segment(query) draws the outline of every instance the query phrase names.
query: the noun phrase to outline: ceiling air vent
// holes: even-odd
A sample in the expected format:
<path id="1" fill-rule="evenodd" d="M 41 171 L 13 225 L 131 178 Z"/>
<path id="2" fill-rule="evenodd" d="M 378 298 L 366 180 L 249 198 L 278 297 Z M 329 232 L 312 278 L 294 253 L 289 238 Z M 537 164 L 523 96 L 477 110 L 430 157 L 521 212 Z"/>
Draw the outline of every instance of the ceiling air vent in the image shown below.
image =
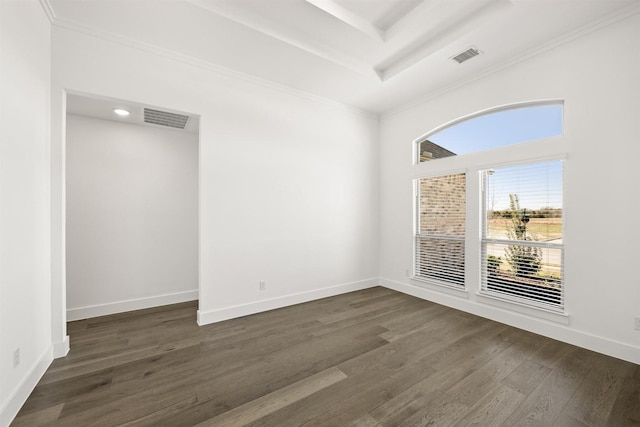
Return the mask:
<path id="1" fill-rule="evenodd" d="M 175 128 L 184 129 L 189 120 L 189 116 L 185 115 L 167 112 L 146 108 L 144 108 L 144 122 L 147 123 L 164 126 Z"/>
<path id="2" fill-rule="evenodd" d="M 480 54 L 481 52 L 475 47 L 470 47 L 470 48 L 466 50 L 451 58 L 455 61 L 459 63 L 462 63 Z"/>

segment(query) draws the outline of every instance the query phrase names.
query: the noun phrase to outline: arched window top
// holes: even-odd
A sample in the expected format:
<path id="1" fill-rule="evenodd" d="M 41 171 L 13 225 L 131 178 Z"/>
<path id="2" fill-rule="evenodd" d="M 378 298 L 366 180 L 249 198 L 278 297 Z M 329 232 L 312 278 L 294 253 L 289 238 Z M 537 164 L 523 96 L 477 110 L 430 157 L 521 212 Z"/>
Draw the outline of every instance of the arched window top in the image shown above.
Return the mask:
<path id="1" fill-rule="evenodd" d="M 485 150 L 554 136 L 563 135 L 563 102 L 556 101 L 519 104 L 487 110 L 461 118 L 453 122 L 442 125 L 417 140 L 418 158 L 420 162 Z"/>

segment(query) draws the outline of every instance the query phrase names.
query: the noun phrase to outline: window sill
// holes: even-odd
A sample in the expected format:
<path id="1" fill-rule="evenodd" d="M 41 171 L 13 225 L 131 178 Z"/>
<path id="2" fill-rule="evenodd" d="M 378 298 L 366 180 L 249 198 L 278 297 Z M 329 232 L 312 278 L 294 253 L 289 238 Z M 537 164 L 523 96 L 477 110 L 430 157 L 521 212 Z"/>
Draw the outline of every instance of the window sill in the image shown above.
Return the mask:
<path id="1" fill-rule="evenodd" d="M 528 305 L 497 296 L 478 292 L 476 295 L 476 300 L 481 303 L 531 316 L 561 324 L 568 325 L 570 324 L 570 316 L 566 313 L 538 307 Z"/>

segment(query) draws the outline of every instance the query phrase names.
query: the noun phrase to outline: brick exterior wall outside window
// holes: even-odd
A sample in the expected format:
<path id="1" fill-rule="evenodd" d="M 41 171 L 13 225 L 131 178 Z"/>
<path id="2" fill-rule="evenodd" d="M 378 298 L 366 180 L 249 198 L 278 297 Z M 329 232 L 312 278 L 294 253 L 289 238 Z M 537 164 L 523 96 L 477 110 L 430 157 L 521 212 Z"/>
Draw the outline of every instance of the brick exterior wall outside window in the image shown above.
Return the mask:
<path id="1" fill-rule="evenodd" d="M 419 198 L 419 214 L 418 235 L 416 239 L 416 266 L 415 273 L 417 278 L 440 280 L 460 286 L 464 286 L 465 213 L 466 207 L 466 175 L 462 173 L 421 179 L 418 184 Z"/>

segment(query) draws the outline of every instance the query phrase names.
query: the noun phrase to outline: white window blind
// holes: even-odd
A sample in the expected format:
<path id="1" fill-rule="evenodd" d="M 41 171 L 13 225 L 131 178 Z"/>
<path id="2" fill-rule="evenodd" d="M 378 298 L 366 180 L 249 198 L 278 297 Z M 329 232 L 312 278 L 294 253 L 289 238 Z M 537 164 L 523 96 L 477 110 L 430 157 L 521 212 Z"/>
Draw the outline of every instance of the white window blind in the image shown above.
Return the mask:
<path id="1" fill-rule="evenodd" d="M 420 179 L 416 181 L 416 218 L 414 279 L 432 281 L 437 283 L 451 286 L 464 287 L 465 257 L 465 221 L 466 199 L 466 177 L 464 173 L 454 174 Z"/>
<path id="2" fill-rule="evenodd" d="M 563 161 L 557 160 L 491 169 L 481 171 L 483 180 L 484 218 L 481 254 L 482 277 L 481 284 L 481 293 L 512 300 L 529 305 L 562 311 L 564 304 L 563 271 L 564 248 L 563 244 L 562 173 Z"/>

